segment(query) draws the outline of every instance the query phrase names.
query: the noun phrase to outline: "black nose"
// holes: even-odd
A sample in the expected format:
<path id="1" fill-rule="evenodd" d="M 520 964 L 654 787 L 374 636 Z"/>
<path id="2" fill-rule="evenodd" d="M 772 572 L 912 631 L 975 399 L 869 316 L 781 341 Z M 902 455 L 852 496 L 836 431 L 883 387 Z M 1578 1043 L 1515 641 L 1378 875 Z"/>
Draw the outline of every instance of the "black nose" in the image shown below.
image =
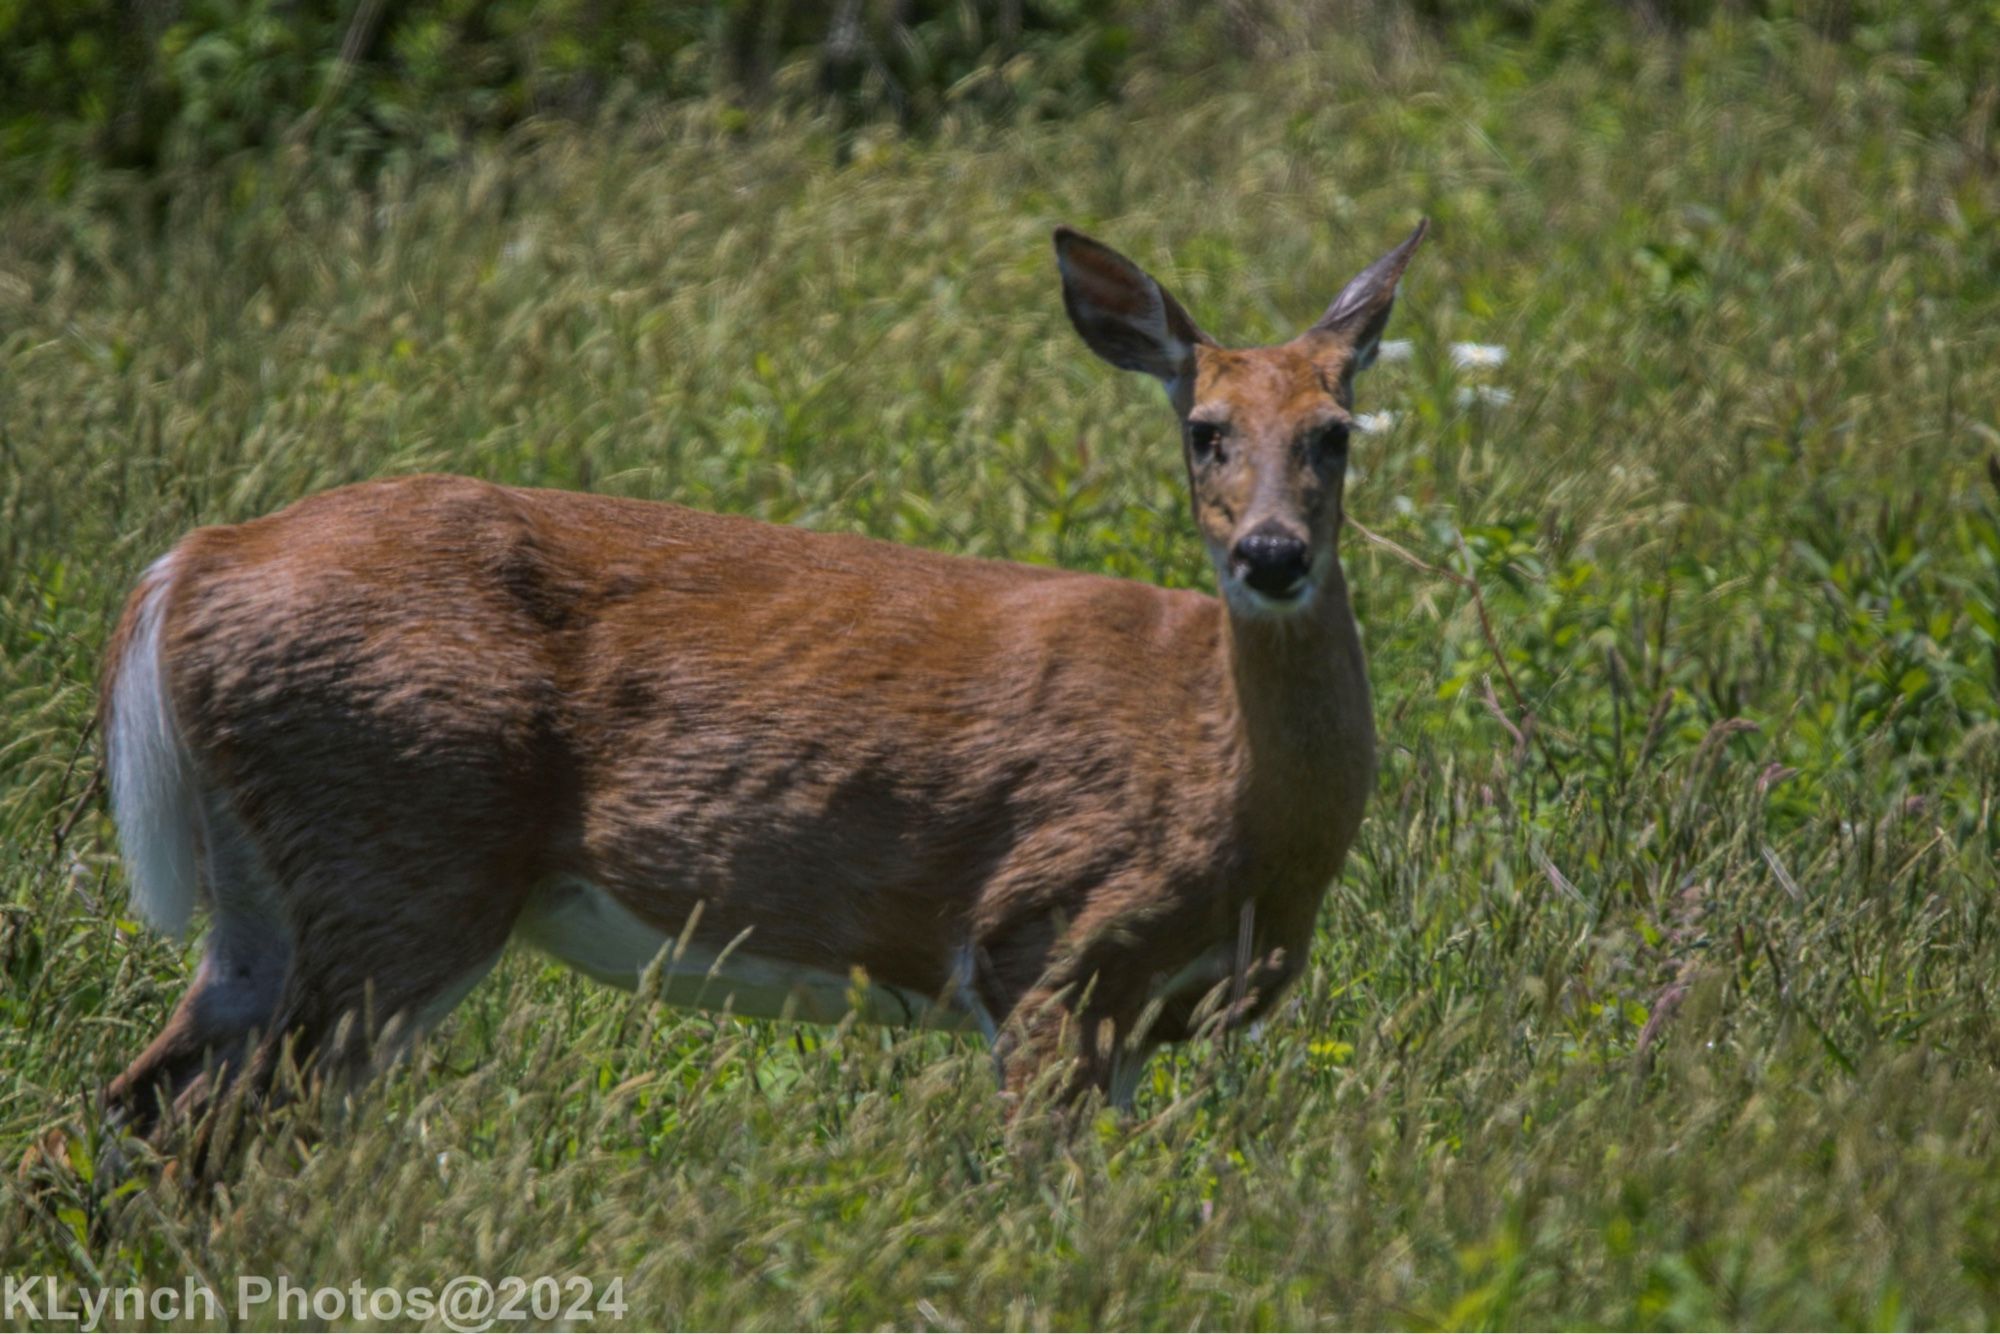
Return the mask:
<path id="1" fill-rule="evenodd" d="M 1238 577 L 1256 592 L 1272 598 L 1285 598 L 1295 594 L 1308 573 L 1310 563 L 1308 546 L 1304 540 L 1275 526 L 1264 525 L 1239 539 L 1234 548 L 1232 564 Z"/>

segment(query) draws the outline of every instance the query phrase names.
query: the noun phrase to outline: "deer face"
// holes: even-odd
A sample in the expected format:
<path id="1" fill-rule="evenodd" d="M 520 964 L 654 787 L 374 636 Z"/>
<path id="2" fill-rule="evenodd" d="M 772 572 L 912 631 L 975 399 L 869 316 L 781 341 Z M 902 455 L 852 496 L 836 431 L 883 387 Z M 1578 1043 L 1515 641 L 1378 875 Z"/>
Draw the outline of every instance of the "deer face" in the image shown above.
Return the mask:
<path id="1" fill-rule="evenodd" d="M 1393 302 L 1396 284 L 1426 229 L 1421 223 L 1409 238 L 1351 281 L 1312 329 L 1283 345 L 1243 349 L 1224 349 L 1201 331 L 1167 290 L 1127 258 L 1076 231 L 1062 227 L 1055 235 L 1067 311 L 1080 334 L 1098 355 L 1123 368 L 1144 371 L 1161 380 L 1178 415 L 1195 517 L 1232 613 L 1254 616 L 1281 616 L 1305 610 L 1333 571 L 1352 414 L 1352 377 L 1372 362 Z"/>

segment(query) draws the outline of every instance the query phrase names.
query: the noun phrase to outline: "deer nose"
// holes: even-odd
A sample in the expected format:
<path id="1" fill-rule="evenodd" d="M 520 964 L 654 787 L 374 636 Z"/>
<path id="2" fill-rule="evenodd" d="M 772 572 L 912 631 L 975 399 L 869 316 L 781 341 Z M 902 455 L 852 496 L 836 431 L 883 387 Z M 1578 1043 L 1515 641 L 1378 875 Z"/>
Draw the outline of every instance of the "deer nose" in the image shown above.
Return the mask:
<path id="1" fill-rule="evenodd" d="M 1233 573 L 1253 590 L 1265 596 L 1280 599 L 1292 597 L 1300 590 L 1310 568 L 1309 548 L 1303 539 L 1275 525 L 1265 523 L 1236 541 L 1232 554 Z"/>

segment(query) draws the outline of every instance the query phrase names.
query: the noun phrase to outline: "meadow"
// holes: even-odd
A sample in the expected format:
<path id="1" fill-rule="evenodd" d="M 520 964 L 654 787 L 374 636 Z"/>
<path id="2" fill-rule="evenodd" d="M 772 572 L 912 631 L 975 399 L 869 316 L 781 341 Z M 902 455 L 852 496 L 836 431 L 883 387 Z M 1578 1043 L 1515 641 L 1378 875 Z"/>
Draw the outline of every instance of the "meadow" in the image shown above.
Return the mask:
<path id="1" fill-rule="evenodd" d="M 1991 90 L 1975 97 L 1907 56 L 1826 40 L 1808 25 L 1729 17 L 1569 55 L 1379 23 L 1211 71 L 1135 68 L 1116 101 L 1061 116 L 945 119 L 922 133 L 698 98 L 530 122 L 435 161 L 356 165 L 283 150 L 234 156 L 142 204 L 18 196 L 0 209 L 0 1272 L 77 1284 L 440 1283 L 456 1273 L 621 1279 L 624 1307 L 587 1327 L 1990 1327 L 2000 1322 L 2000 834 L 2000 149 Z M 1434 219 L 1388 335 L 1408 345 L 1366 375 L 1343 554 L 1370 652 L 1384 767 L 1358 846 L 1324 907 L 1310 969 L 1258 1040 L 1198 1043 L 1156 1058 L 1131 1115 L 1004 1120 L 978 1039 L 745 1021 L 660 1008 L 514 951 L 412 1060 L 346 1109 L 302 1106 L 250 1120 L 241 1163 L 214 1189 L 138 1151 L 116 1172 L 92 1099 L 165 1018 L 195 954 L 131 921 L 90 730 L 99 651 L 134 575 L 192 525 L 251 518 L 325 486 L 428 469 L 677 502 L 932 547 L 1208 588 L 1171 416 L 1154 386 L 1092 360 L 1064 320 L 1048 235 L 1076 223 L 1148 265 L 1225 342 L 1285 339 L 1422 214 Z"/>

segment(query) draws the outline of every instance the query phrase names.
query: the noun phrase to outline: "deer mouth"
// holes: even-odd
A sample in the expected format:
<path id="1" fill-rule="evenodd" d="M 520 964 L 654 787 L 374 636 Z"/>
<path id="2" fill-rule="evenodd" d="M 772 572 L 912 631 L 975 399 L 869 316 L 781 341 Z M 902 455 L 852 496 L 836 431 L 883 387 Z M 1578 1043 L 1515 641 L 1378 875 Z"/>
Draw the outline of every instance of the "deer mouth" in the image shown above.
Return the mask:
<path id="1" fill-rule="evenodd" d="M 1218 562 L 1218 581 L 1226 602 L 1234 613 L 1253 618 L 1278 618 L 1296 615 L 1310 607 L 1329 573 L 1330 557 L 1324 553 L 1302 571 L 1285 573 L 1287 577 L 1273 577 L 1270 572 L 1247 569 L 1238 561 Z"/>
<path id="2" fill-rule="evenodd" d="M 1238 581 L 1251 592 L 1273 604 L 1288 604 L 1303 595 L 1310 583 L 1310 575 L 1305 570 L 1277 577 L 1265 571 L 1239 571 L 1234 572 Z"/>
<path id="3" fill-rule="evenodd" d="M 1224 575 L 1221 581 L 1225 599 L 1232 610 L 1240 614 L 1259 617 L 1275 617 L 1295 614 L 1310 605 L 1317 582 L 1309 575 L 1301 575 L 1282 588 L 1258 585 L 1231 572 Z"/>

